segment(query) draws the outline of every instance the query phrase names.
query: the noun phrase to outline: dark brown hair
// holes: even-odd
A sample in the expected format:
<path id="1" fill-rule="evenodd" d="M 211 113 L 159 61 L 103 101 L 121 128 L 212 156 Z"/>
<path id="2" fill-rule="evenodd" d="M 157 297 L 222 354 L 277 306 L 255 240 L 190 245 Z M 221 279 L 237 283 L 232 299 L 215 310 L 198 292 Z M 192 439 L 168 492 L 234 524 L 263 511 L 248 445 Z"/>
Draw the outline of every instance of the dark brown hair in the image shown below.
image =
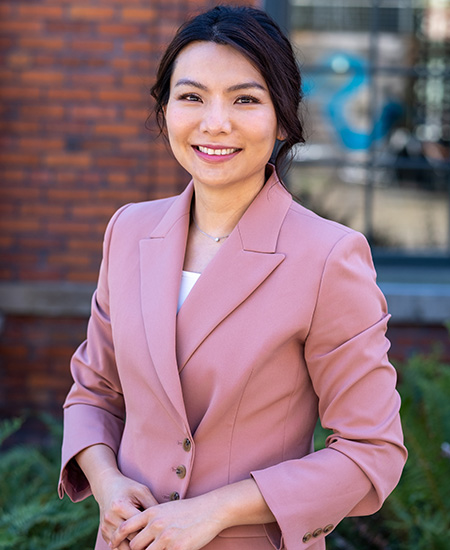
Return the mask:
<path id="1" fill-rule="evenodd" d="M 168 102 L 170 93 L 170 81 L 176 59 L 183 48 L 195 41 L 205 41 L 233 47 L 245 56 L 259 71 L 267 84 L 275 110 L 278 123 L 286 138 L 275 148 L 274 159 L 276 167 L 280 170 L 293 146 L 304 141 L 303 127 L 299 115 L 299 106 L 302 98 L 300 73 L 291 44 L 278 26 L 264 11 L 249 7 L 218 6 L 185 22 L 179 29 L 163 55 L 157 73 L 157 81 L 151 89 L 151 94 L 156 101 L 154 109 L 156 120 L 162 133 L 165 128 L 164 109 Z"/>

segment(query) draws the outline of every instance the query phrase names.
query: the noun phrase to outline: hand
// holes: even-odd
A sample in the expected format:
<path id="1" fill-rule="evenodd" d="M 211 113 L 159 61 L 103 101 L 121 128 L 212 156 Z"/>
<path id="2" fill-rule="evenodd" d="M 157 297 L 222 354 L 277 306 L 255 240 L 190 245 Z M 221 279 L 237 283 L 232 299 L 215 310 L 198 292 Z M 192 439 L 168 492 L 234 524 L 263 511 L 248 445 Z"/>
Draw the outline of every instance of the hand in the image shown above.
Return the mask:
<path id="1" fill-rule="evenodd" d="M 146 549 L 157 550 L 199 550 L 212 540 L 224 527 L 219 519 L 220 515 L 215 514 L 218 503 L 214 497 L 209 497 L 210 493 L 195 498 L 165 503 L 150 508 L 132 517 L 120 525 L 111 538 L 111 547 L 121 550 L 127 546 L 122 546 L 133 535 L 132 541 L 128 544 L 131 550 L 142 550 Z"/>
<path id="2" fill-rule="evenodd" d="M 113 534 L 122 522 L 140 513 L 142 510 L 149 509 L 157 504 L 157 502 L 147 487 L 123 475 L 115 469 L 108 469 L 102 473 L 96 481 L 91 485 L 94 496 L 99 505 L 100 513 L 100 529 L 103 539 L 108 543 L 110 542 Z M 117 547 L 120 550 L 129 550 L 129 542 L 135 534 L 131 531 Z"/>

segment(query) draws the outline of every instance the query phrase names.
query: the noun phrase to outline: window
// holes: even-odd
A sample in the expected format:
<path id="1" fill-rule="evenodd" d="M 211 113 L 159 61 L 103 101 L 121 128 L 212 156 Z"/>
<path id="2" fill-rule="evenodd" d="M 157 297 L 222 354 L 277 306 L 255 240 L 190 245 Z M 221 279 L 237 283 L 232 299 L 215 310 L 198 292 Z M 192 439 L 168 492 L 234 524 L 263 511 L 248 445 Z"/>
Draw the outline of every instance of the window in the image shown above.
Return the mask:
<path id="1" fill-rule="evenodd" d="M 289 22 L 289 33 L 296 49 L 304 80 L 307 138 L 307 145 L 298 148 L 287 183 L 304 204 L 324 216 L 341 222 L 365 233 L 373 246 L 375 258 L 418 258 L 447 263 L 450 259 L 450 2 L 443 0 L 287 0 L 283 2 L 266 2 L 266 8 L 281 24 Z"/>

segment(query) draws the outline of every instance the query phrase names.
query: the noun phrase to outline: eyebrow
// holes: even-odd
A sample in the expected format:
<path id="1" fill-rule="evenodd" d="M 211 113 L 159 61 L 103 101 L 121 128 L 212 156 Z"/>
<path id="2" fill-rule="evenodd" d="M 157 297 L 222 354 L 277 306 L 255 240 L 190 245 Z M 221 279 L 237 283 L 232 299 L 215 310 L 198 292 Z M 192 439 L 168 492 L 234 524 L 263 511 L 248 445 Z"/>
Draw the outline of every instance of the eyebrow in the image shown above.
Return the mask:
<path id="1" fill-rule="evenodd" d="M 227 92 L 232 92 L 242 90 L 255 88 L 260 90 L 267 91 L 266 87 L 255 81 L 248 81 L 250 82 L 239 83 L 227 88 Z M 186 78 L 178 80 L 174 87 L 176 87 L 185 85 L 195 87 L 204 91 L 208 91 L 208 87 L 197 81 Z"/>

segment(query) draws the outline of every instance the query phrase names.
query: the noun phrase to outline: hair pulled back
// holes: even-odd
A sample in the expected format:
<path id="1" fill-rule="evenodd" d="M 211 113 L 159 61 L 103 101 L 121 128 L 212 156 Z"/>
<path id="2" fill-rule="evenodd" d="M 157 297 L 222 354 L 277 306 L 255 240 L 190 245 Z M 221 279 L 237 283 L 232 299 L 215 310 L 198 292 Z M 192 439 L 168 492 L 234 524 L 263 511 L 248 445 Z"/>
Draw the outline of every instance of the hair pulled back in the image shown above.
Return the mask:
<path id="1" fill-rule="evenodd" d="M 154 109 L 158 126 L 163 133 L 165 126 L 164 109 L 168 103 L 170 92 L 170 82 L 177 56 L 189 44 L 196 41 L 205 41 L 233 47 L 245 56 L 259 71 L 267 84 L 274 107 L 279 127 L 285 137 L 275 153 L 275 166 L 280 170 L 293 145 L 304 142 L 303 126 L 299 118 L 299 105 L 301 101 L 301 77 L 291 44 L 279 27 L 264 11 L 249 7 L 218 6 L 189 20 L 180 27 L 162 57 L 157 73 L 157 79 L 150 93 L 156 101 Z"/>

